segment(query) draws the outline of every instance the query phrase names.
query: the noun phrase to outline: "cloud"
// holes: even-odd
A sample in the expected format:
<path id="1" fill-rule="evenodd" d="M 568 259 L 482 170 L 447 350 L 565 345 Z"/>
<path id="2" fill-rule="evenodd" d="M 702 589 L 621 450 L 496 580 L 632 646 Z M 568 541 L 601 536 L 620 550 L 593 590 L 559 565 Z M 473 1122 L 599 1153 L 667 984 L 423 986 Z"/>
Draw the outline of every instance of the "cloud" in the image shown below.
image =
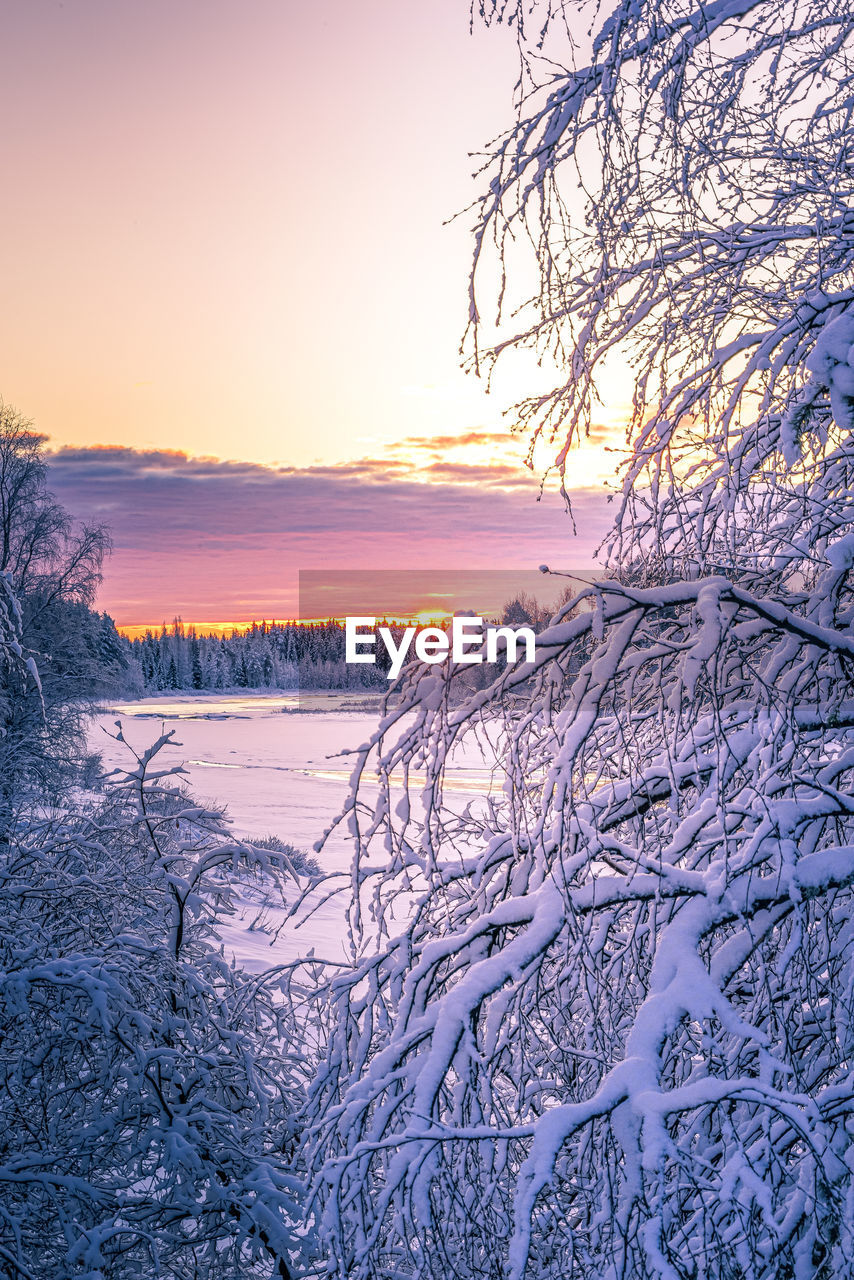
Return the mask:
<path id="1" fill-rule="evenodd" d="M 587 567 L 611 520 L 603 491 L 579 490 L 572 497 L 578 537 L 557 493 L 546 493 L 538 503 L 539 480 L 499 459 L 491 466 L 435 457 L 448 441 L 403 442 L 386 456 L 302 469 L 196 457 L 173 451 L 139 451 L 123 447 L 62 448 L 50 454 L 50 484 L 59 499 L 80 518 L 110 525 L 115 551 L 106 569 L 100 602 L 121 623 L 159 622 L 179 614 L 191 620 L 288 616 L 296 612 L 299 569 L 522 568 L 545 562 L 564 567 Z"/>

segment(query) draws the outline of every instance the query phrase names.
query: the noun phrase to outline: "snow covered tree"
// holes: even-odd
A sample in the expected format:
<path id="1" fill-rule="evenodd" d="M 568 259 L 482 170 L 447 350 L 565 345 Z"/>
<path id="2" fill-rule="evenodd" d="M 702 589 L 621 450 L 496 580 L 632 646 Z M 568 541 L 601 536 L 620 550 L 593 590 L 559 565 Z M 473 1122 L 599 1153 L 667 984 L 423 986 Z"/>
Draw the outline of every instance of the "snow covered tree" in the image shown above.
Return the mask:
<path id="1" fill-rule="evenodd" d="M 295 1119 L 304 1079 L 305 1019 L 297 1036 L 275 991 L 277 974 L 250 975 L 225 960 L 217 934 L 217 921 L 228 909 L 236 874 L 276 882 L 288 869 L 288 858 L 271 847 L 257 848 L 232 839 L 220 818 L 171 786 L 155 760 L 163 738 L 151 747 L 94 811 L 62 813 L 15 832 L 0 851 L 0 1270 L 4 1275 L 56 1280 L 152 1276 L 265 1277 L 287 1280 L 304 1246 L 297 1237 L 299 1185 L 291 1173 L 296 1136 Z"/>
<path id="2" fill-rule="evenodd" d="M 134 761 L 95 804 L 48 806 L 44 790 L 35 790 L 29 811 L 4 826 L 0 849 L 0 1274 L 42 1280 L 97 1280 L 163 1276 L 230 1280 L 238 1274 L 288 1280 L 304 1249 L 293 1166 L 310 1024 L 303 1017 L 298 1034 L 276 989 L 282 973 L 247 974 L 224 957 L 217 924 L 230 910 L 236 883 L 275 895 L 294 868 L 289 847 L 268 838 L 258 847 L 233 839 L 221 815 L 195 803 L 156 762 L 167 734 Z M 0 576 L 0 696 L 4 716 L 3 765 L 40 752 L 41 718 L 35 745 L 28 738 L 15 691 L 30 687 L 40 703 L 45 685 L 27 639 L 27 602 L 32 603 L 33 579 L 21 604 L 14 589 L 16 570 L 8 564 Z M 65 600 L 67 621 L 80 611 L 92 624 L 93 654 L 116 646 L 115 628 L 76 600 Z M 46 557 L 44 580 L 68 567 L 68 560 Z M 0 486 L 7 461 L 0 440 Z M 8 725 L 16 724 L 19 736 L 10 746 Z M 27 501 L 42 494 L 40 479 Z"/>
<path id="3" fill-rule="evenodd" d="M 190 653 L 191 681 L 193 689 L 198 690 L 202 689 L 203 685 L 203 674 L 199 642 L 194 629 L 192 630 L 190 641 Z"/>
<path id="4" fill-rule="evenodd" d="M 533 345 L 564 370 L 553 391 L 524 403 L 519 416 L 534 434 L 560 433 L 560 466 L 595 412 L 597 374 L 617 352 L 635 363 L 634 423 L 606 581 L 582 586 L 538 639 L 535 666 L 506 670 L 490 688 L 458 699 L 461 671 L 410 668 L 374 739 L 360 751 L 346 817 L 355 841 L 350 918 L 354 963 L 330 983 L 338 1024 L 310 1096 L 312 1193 L 336 1276 L 618 1280 L 825 1280 L 854 1274 L 854 505 L 854 228 L 850 116 L 854 102 L 854 15 L 842 4 L 756 0 L 630 0 L 610 6 L 482 0 L 483 16 L 517 21 L 523 58 L 519 120 L 495 145 L 477 234 L 471 310 L 473 357 L 482 368 L 516 345 Z M 451 748 L 476 731 L 496 759 L 493 792 L 464 807 L 442 785 Z M 481 289 L 495 279 L 490 254 L 500 263 L 499 310 L 514 323 L 485 347 Z M 526 302 L 525 249 L 532 251 L 540 283 Z"/>
<path id="5" fill-rule="evenodd" d="M 64 785 L 79 740 L 80 714 L 86 695 L 96 688 L 104 671 L 98 652 L 98 638 L 103 629 L 102 621 L 90 611 L 110 537 L 102 526 L 78 526 L 49 490 L 43 438 L 12 409 L 0 401 L 0 569 L 18 604 L 20 627 L 19 641 L 39 665 L 39 682 L 18 662 L 5 666 L 0 691 L 0 832 L 5 830 L 30 786 Z"/>

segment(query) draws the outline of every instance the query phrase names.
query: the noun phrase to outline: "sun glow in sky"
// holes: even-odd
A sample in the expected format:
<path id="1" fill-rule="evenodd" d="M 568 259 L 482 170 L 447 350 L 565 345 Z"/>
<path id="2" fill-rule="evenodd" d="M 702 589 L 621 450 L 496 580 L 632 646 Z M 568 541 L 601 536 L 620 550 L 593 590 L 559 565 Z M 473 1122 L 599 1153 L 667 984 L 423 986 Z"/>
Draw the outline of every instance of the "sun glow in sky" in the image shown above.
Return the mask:
<path id="1" fill-rule="evenodd" d="M 128 624 L 174 616 L 258 618 L 290 598 L 278 580 L 265 597 L 261 578 L 237 567 L 266 544 L 250 501 L 244 504 L 247 528 L 226 546 L 198 496 L 221 458 L 306 476 L 302 489 L 330 510 L 345 468 L 353 484 L 419 485 L 422 506 L 437 496 L 435 549 L 441 560 L 442 503 L 468 491 L 475 534 L 492 528 L 476 504 L 485 487 L 517 493 L 519 511 L 535 509 L 539 476 L 555 454 L 541 448 L 525 482 L 526 441 L 510 434 L 502 411 L 543 379 L 532 356 L 498 374 L 493 393 L 459 368 L 458 348 L 466 316 L 471 214 L 449 221 L 476 196 L 474 153 L 512 120 L 516 56 L 512 31 L 470 31 L 467 0 L 307 4 L 302 0 L 146 0 L 34 0 L 0 7 L 2 155 L 5 182 L 0 394 L 62 450 L 52 475 L 71 510 L 113 524 L 116 548 L 101 600 Z M 326 544 L 321 520 L 308 543 L 300 526 L 267 564 L 271 580 L 321 556 L 361 555 L 358 537 Z M 587 488 L 613 476 L 615 460 L 600 429 L 570 464 L 569 484 Z M 519 543 L 519 561 L 537 563 L 540 540 L 552 546 L 567 533 L 563 511 L 555 504 L 531 517 L 530 545 Z M 164 554 L 157 529 L 172 528 L 170 572 L 145 576 L 143 557 Z M 609 428 L 625 414 L 626 388 L 620 386 L 601 423 Z M 187 602 L 190 558 L 208 586 Z M 430 554 L 430 531 L 425 522 L 417 554 Z M 231 468 L 231 503 L 246 478 Z M 123 449 L 124 481 L 116 479 L 116 448 Z M 327 499 L 318 486 L 331 468 Z M 171 480 L 167 450 L 177 451 Z"/>

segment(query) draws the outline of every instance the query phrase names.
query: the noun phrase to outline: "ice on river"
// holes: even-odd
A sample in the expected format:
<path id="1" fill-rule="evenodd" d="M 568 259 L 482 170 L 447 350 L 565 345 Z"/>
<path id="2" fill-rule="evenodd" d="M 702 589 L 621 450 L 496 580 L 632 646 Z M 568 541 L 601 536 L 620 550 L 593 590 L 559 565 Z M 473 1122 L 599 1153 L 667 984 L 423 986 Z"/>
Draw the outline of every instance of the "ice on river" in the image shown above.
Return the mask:
<path id="1" fill-rule="evenodd" d="M 379 706 L 363 695 L 331 694 L 300 699 L 296 694 L 248 695 L 183 694 L 115 704 L 95 717 L 90 730 L 90 747 L 101 754 L 107 768 L 133 766 L 126 748 L 112 738 L 119 720 L 127 742 L 137 750 L 144 749 L 163 733 L 175 729 L 175 737 L 158 758 L 159 767 L 183 765 L 185 780 L 196 799 L 214 806 L 224 806 L 237 834 L 249 838 L 275 834 L 294 846 L 310 851 L 340 810 L 346 798 L 352 763 L 341 749 L 357 747 L 368 738 L 378 722 Z M 326 903 L 297 928 L 289 921 L 278 933 L 258 928 L 259 904 L 246 901 L 222 931 L 223 941 L 243 965 L 254 969 L 284 962 L 313 950 L 317 956 L 336 961 L 345 957 L 346 928 L 343 901 Z M 449 786 L 465 795 L 483 794 L 490 787 L 490 768 L 475 748 L 459 754 L 449 772 Z M 350 864 L 351 848 L 345 831 L 334 832 L 320 858 L 324 870 L 344 871 Z"/>

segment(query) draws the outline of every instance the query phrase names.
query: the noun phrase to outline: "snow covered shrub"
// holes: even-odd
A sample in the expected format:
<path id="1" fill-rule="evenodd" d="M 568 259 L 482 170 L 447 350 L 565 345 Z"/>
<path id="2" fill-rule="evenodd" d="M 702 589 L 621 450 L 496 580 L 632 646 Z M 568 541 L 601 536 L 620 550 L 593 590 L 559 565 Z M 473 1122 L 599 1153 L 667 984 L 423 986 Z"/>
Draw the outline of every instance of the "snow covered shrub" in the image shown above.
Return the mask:
<path id="1" fill-rule="evenodd" d="M 269 834 L 263 837 L 253 837 L 250 842 L 255 849 L 268 851 L 281 855 L 284 863 L 297 875 L 307 877 L 316 877 L 321 875 L 321 869 L 317 860 L 307 853 L 284 841 L 278 836 L 274 834 Z"/>
<path id="2" fill-rule="evenodd" d="M 544 66 L 547 85 L 524 100 L 518 122 L 497 144 L 477 242 L 472 317 L 479 326 L 478 279 L 489 245 L 532 245 L 541 274 L 540 295 L 514 313 L 512 269 L 501 280 L 517 330 L 491 353 L 527 343 L 559 359 L 564 380 L 520 410 L 533 432 L 561 429 L 568 445 L 595 413 L 594 376 L 616 347 L 636 361 L 634 434 L 610 556 L 611 579 L 586 586 L 538 638 L 536 670 L 516 669 L 460 702 L 453 693 L 459 672 L 412 674 L 358 763 L 347 819 L 354 835 L 353 966 L 330 984 L 338 1025 L 310 1094 L 312 1199 L 338 1277 L 522 1280 L 829 1280 L 854 1273 L 854 461 L 854 230 L 849 207 L 854 20 L 847 6 L 813 2 L 714 4 L 633 0 L 606 7 L 490 2 L 480 9 L 534 31 L 522 86 Z M 472 731 L 494 745 L 497 791 L 461 811 L 443 780 L 451 746 Z M 401 893 L 416 895 L 406 926 L 392 908 Z M 564 22 L 582 50 L 573 64 Z M 365 786 L 377 767 L 378 799 Z"/>
<path id="3" fill-rule="evenodd" d="M 295 1254 L 296 1182 L 291 1173 L 305 1064 L 291 1023 L 265 976 L 247 975 L 226 960 L 216 938 L 216 920 L 229 903 L 226 871 L 250 866 L 276 879 L 286 870 L 275 852 L 263 853 L 231 839 L 219 816 L 196 805 L 155 768 L 160 739 L 96 809 L 27 825 L 11 834 L 0 863 L 0 1272 L 48 1280 L 72 1277 L 289 1276 Z"/>

